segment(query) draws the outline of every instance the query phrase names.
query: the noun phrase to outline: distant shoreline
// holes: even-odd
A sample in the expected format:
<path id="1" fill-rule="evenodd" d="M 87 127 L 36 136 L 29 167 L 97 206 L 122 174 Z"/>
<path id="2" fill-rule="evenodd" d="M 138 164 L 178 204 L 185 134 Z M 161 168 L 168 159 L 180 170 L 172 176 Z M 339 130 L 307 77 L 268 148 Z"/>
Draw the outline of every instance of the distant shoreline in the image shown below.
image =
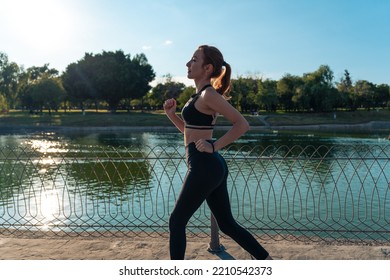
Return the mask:
<path id="1" fill-rule="evenodd" d="M 385 132 L 390 133 L 390 122 L 382 121 L 369 121 L 371 122 L 356 124 L 320 124 L 298 125 L 291 125 L 271 126 L 267 127 L 267 129 L 272 130 L 294 130 L 313 131 L 336 132 Z"/>
<path id="2" fill-rule="evenodd" d="M 272 125 L 268 126 L 251 126 L 251 130 L 258 131 L 310 131 L 333 132 L 368 133 L 386 133 L 390 134 L 390 122 L 382 121 L 369 121 L 371 122 L 356 124 L 319 124 L 297 125 L 284 125 L 276 126 Z M 4 124 L 0 126 L 0 132 L 41 131 L 59 131 L 63 132 L 72 131 L 95 132 L 102 131 L 157 131 L 155 132 L 164 131 L 172 132 L 177 131 L 177 128 L 173 126 L 81 126 L 39 125 L 41 126 L 16 125 L 8 126 Z M 231 128 L 231 126 L 216 125 L 215 130 L 227 130 Z"/>

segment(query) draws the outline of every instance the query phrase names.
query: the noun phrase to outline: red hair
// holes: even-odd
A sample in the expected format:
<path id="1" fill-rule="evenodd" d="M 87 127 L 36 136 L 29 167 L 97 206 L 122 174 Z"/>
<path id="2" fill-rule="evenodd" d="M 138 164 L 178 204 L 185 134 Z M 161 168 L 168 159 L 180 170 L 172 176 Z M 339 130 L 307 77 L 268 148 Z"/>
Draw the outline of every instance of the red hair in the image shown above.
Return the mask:
<path id="1" fill-rule="evenodd" d="M 225 62 L 222 54 L 216 47 L 205 45 L 201 45 L 198 49 L 203 51 L 203 59 L 205 65 L 210 64 L 213 66 L 213 73 L 211 74 L 212 84 L 216 91 L 221 94 L 224 98 L 228 99 L 230 98 L 228 94 L 231 88 L 231 68 L 229 64 Z"/>

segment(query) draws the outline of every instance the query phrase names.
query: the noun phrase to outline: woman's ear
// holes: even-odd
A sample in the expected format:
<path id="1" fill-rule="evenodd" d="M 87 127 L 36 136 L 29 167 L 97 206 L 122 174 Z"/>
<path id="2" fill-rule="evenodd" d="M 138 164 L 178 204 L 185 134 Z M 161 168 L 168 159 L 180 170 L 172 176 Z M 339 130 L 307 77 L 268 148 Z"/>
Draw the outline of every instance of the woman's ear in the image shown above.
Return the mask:
<path id="1" fill-rule="evenodd" d="M 211 76 L 214 70 L 213 68 L 214 68 L 212 64 L 209 64 L 205 65 L 205 70 L 209 77 L 210 76 Z"/>

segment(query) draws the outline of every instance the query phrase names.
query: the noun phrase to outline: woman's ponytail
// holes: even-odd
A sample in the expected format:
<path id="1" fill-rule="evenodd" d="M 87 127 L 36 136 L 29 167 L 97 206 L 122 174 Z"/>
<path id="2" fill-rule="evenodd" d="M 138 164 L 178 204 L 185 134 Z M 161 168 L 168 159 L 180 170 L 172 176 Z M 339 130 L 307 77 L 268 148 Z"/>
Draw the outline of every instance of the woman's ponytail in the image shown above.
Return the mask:
<path id="1" fill-rule="evenodd" d="M 219 77 L 213 79 L 212 83 L 217 92 L 221 94 L 225 99 L 230 99 L 230 96 L 227 94 L 230 92 L 231 86 L 231 80 L 230 82 L 231 76 L 231 68 L 229 64 L 224 61 L 223 64 L 224 70 L 223 68 Z"/>

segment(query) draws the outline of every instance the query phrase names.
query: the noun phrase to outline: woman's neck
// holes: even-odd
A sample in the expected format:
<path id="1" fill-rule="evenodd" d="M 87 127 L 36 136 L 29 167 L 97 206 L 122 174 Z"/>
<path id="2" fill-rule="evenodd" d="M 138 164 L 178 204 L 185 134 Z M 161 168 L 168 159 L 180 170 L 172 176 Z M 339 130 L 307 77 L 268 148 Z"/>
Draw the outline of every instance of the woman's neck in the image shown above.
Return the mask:
<path id="1" fill-rule="evenodd" d="M 209 84 L 211 84 L 211 83 L 210 79 L 203 79 L 199 80 L 195 80 L 196 91 L 198 92 L 199 91 L 205 86 Z"/>

